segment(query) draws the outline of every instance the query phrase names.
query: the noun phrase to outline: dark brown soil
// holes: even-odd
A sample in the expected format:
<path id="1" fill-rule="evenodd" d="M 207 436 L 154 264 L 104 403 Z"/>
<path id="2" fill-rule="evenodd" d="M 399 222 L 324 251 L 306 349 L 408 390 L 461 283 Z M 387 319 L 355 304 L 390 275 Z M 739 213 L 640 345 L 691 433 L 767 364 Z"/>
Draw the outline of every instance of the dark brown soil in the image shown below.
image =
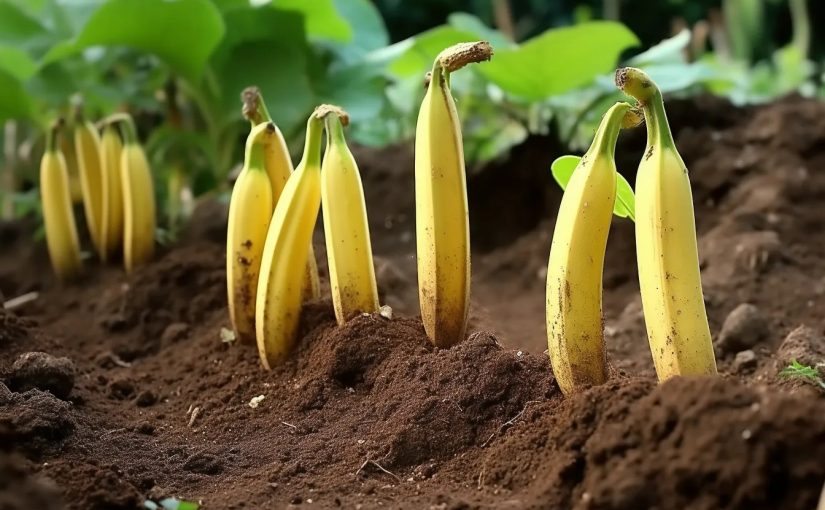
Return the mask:
<path id="1" fill-rule="evenodd" d="M 127 277 L 117 268 L 94 267 L 83 281 L 62 288 L 52 281 L 43 244 L 30 241 L 33 224 L 0 224 L 0 288 L 6 299 L 39 290 L 39 299 L 0 314 L 0 509 L 133 509 L 168 495 L 201 502 L 208 509 L 275 508 L 530 508 L 598 510 L 665 509 L 814 509 L 825 481 L 825 397 L 813 385 L 776 376 L 792 358 L 815 364 L 825 361 L 825 209 L 825 104 L 792 97 L 770 106 L 743 112 L 713 99 L 670 103 L 671 122 L 692 177 L 708 310 L 719 353 L 720 377 L 654 382 L 639 301 L 632 224 L 616 220 L 609 244 L 605 280 L 605 323 L 613 370 L 609 383 L 563 399 L 544 355 L 544 274 L 559 195 L 548 168 L 559 150 L 550 139 L 534 139 L 516 150 L 509 160 L 472 173 L 469 186 L 474 251 L 471 332 L 466 341 L 447 351 L 431 347 L 416 316 L 412 151 L 407 147 L 378 152 L 358 151 L 367 196 L 382 301 L 394 309 L 393 319 L 364 314 L 338 329 L 328 299 L 305 307 L 300 341 L 291 360 L 267 373 L 260 369 L 254 348 L 222 342 L 221 328 L 228 326 L 224 283 L 223 207 L 216 202 L 202 202 L 188 230 L 152 264 Z M 631 179 L 644 143 L 642 130 L 622 136 L 618 166 Z M 324 278 L 323 242 L 316 238 Z"/>

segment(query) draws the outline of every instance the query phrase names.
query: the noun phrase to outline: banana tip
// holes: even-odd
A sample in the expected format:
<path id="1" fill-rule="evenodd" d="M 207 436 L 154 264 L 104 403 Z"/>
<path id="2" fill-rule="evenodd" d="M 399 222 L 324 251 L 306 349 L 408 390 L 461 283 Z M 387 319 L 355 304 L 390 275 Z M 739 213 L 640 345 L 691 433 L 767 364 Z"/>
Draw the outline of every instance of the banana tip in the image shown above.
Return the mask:
<path id="1" fill-rule="evenodd" d="M 345 110 L 338 106 L 330 104 L 323 104 L 315 108 L 314 115 L 317 119 L 323 119 L 331 114 L 337 116 L 343 126 L 347 126 L 349 123 L 349 115 Z"/>
<path id="2" fill-rule="evenodd" d="M 487 41 L 477 41 L 475 42 L 469 42 L 459 43 L 444 50 L 437 56 L 437 60 L 440 66 L 447 72 L 453 72 L 471 63 L 476 63 L 490 60 L 494 52 L 491 44 Z"/>

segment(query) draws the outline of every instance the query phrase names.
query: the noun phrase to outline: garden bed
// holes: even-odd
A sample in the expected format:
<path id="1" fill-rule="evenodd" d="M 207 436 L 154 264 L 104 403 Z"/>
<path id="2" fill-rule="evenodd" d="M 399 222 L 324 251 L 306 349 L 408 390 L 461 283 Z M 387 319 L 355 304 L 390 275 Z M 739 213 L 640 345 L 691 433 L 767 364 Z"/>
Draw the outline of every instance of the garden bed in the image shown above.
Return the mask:
<path id="1" fill-rule="evenodd" d="M 813 384 L 777 377 L 792 358 L 811 365 L 825 360 L 825 104 L 797 98 L 742 111 L 716 99 L 668 103 L 673 131 L 692 178 L 706 299 L 721 376 L 655 383 L 638 294 L 632 223 L 615 219 L 606 257 L 604 318 L 612 371 L 609 383 L 565 399 L 556 386 L 544 351 L 544 278 L 554 217 L 561 196 L 548 167 L 561 150 L 551 137 L 530 139 L 505 162 L 471 174 L 469 185 L 474 274 L 469 339 L 450 350 L 432 349 L 417 318 L 412 148 L 357 152 L 364 179 L 382 301 L 393 308 L 393 317 L 361 316 L 338 329 L 328 299 L 305 307 L 300 344 L 289 361 L 267 373 L 260 369 L 255 348 L 222 342 L 221 327 L 228 327 L 224 272 L 225 208 L 216 201 L 203 201 L 180 241 L 128 278 L 119 268 L 94 267 L 83 282 L 62 289 L 53 284 L 44 245 L 30 241 L 35 225 L 20 223 L 0 225 L 0 286 L 6 299 L 36 290 L 40 297 L 12 312 L 0 310 L 0 374 L 10 390 L 0 384 L 0 442 L 8 451 L 0 452 L 0 507 L 13 508 L 131 509 L 168 495 L 203 502 L 203 508 L 350 508 L 801 509 L 814 509 L 825 480 L 825 397 Z M 643 128 L 620 138 L 619 170 L 632 179 L 645 141 Z M 319 266 L 324 277 L 323 243 L 318 236 Z M 17 357 L 36 350 L 68 361 L 39 356 Z"/>

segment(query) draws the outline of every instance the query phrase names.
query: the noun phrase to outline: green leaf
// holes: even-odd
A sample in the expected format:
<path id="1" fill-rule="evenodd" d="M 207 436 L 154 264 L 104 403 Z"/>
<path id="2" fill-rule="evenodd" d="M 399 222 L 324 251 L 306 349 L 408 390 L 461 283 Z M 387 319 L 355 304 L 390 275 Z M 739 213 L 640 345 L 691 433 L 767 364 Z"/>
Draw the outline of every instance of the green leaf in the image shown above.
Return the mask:
<path id="1" fill-rule="evenodd" d="M 196 84 L 210 55 L 223 37 L 225 28 L 219 10 L 208 0 L 110 0 L 94 12 L 78 36 L 72 40 L 61 43 L 51 49 L 45 58 L 45 62 L 54 62 L 92 46 L 127 46 L 158 56 L 174 70 Z"/>
<path id="2" fill-rule="evenodd" d="M 518 48 L 498 50 L 490 62 L 478 67 L 480 72 L 507 93 L 530 100 L 541 100 L 589 83 L 596 77 L 614 68 L 620 55 L 625 49 L 639 44 L 637 37 L 621 23 L 606 21 L 597 21 L 574 26 L 549 30 L 527 41 Z"/>
<path id="3" fill-rule="evenodd" d="M 627 217 L 635 222 L 635 196 L 632 188 L 623 175 L 617 172 L 617 188 L 616 201 L 614 205 L 614 214 L 619 217 Z"/>
<path id="4" fill-rule="evenodd" d="M 489 27 L 480 19 L 475 15 L 461 12 L 453 13 L 448 16 L 448 24 L 460 31 L 475 34 L 478 39 L 488 41 L 493 47 L 497 51 L 507 48 L 511 48 L 517 45 L 509 39 L 500 31 Z"/>
<path id="5" fill-rule="evenodd" d="M 563 190 L 565 189 L 572 175 L 582 158 L 578 156 L 570 155 L 565 155 L 559 157 L 554 160 L 551 166 L 551 173 L 556 181 Z"/>
<path id="6" fill-rule="evenodd" d="M 0 122 L 9 119 L 32 119 L 34 116 L 34 110 L 29 96 L 22 82 L 6 71 L 2 69 L 0 69 L 0 103 Z"/>
<path id="7" fill-rule="evenodd" d="M 616 200 L 614 206 L 614 215 L 621 218 L 629 218 L 635 222 L 635 197 L 632 188 L 628 182 L 621 174 L 617 173 L 617 185 Z M 582 158 L 578 156 L 570 155 L 564 155 L 555 159 L 551 166 L 551 171 L 554 178 L 559 185 L 564 190 Z"/>
<path id="8" fill-rule="evenodd" d="M 423 80 L 425 73 L 431 70 L 435 58 L 443 49 L 460 42 L 477 40 L 481 38 L 476 34 L 444 25 L 424 32 L 410 39 L 402 41 L 392 46 L 403 45 L 405 50 L 390 66 L 390 72 L 398 78 L 419 77 Z"/>
<path id="9" fill-rule="evenodd" d="M 0 45 L 0 69 L 5 71 L 20 81 L 25 81 L 37 72 L 37 65 L 29 56 L 26 52 L 16 47 L 10 46 Z"/>
<path id="10" fill-rule="evenodd" d="M 30 50 L 35 49 L 45 43 L 49 36 L 48 31 L 39 21 L 17 6 L 7 1 L 0 1 L 0 43 L 14 45 L 25 50 Z"/>
<path id="11" fill-rule="evenodd" d="M 628 64 L 638 67 L 647 64 L 658 63 L 669 64 L 686 61 L 684 51 L 690 42 L 691 38 L 691 32 L 687 29 L 683 29 L 677 34 L 660 42 L 629 60 Z"/>
<path id="12" fill-rule="evenodd" d="M 290 131 L 303 125 L 316 100 L 308 75 L 308 70 L 312 56 L 308 47 L 300 13 L 281 10 L 270 6 L 262 6 L 257 8 L 249 7 L 234 9 L 225 13 L 226 35 L 211 61 L 216 75 L 221 77 L 221 105 L 223 114 L 230 119 L 240 118 L 240 92 L 247 87 L 254 84 L 260 88 L 274 121 L 278 124 L 287 136 Z"/>
<path id="13" fill-rule="evenodd" d="M 334 0 L 274 0 L 273 5 L 279 9 L 301 12 L 303 14 L 305 27 L 308 35 L 313 38 L 325 39 L 340 42 L 350 42 L 354 36 L 352 30 L 346 19 L 340 14 L 336 8 Z"/>
<path id="14" fill-rule="evenodd" d="M 370 0 L 334 0 L 336 9 L 351 28 L 352 34 L 351 41 L 347 45 L 336 44 L 332 48 L 344 62 L 351 63 L 357 62 L 368 53 L 388 45 L 390 40 L 388 32 L 380 13 Z"/>

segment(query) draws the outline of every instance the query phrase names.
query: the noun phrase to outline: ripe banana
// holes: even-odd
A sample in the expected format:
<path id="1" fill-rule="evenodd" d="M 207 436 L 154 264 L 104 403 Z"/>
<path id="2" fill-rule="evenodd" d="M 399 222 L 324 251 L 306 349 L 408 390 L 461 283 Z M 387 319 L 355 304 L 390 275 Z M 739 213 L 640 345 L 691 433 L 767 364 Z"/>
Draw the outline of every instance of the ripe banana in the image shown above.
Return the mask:
<path id="1" fill-rule="evenodd" d="M 607 369 L 602 318 L 602 281 L 605 252 L 616 196 L 617 173 L 614 158 L 615 144 L 626 115 L 632 106 L 626 103 L 617 103 L 604 115 L 593 142 L 573 173 L 564 193 L 556 220 L 548 265 L 546 288 L 546 316 L 549 354 L 555 377 L 563 393 L 568 394 L 583 386 L 603 384 L 607 378 Z"/>
<path id="2" fill-rule="evenodd" d="M 320 205 L 321 195 L 321 137 L 323 129 L 323 116 L 328 113 L 330 107 L 322 106 L 316 109 L 308 120 L 303 158 L 286 183 L 274 211 L 267 235 L 262 258 L 256 302 L 256 325 L 258 350 L 264 368 L 268 369 L 284 359 L 294 343 L 301 313 L 307 256 Z"/>
<path id="3" fill-rule="evenodd" d="M 429 84 L 419 112 L 416 130 L 415 157 L 416 230 L 419 297 L 421 314 L 425 330 L 431 342 L 438 347 L 448 347 L 463 340 L 466 329 L 469 304 L 470 276 L 470 246 L 466 184 L 461 127 L 449 84 L 449 74 L 469 63 L 490 60 L 492 49 L 488 42 L 458 44 L 443 51 L 435 60 Z"/>
<path id="4" fill-rule="evenodd" d="M 244 343 L 254 343 L 256 333 L 255 322 L 257 289 L 259 272 L 272 210 L 272 192 L 265 166 L 265 145 L 275 133 L 275 126 L 271 123 L 263 123 L 252 128 L 246 143 L 244 166 L 234 185 L 229 208 L 226 263 L 228 299 L 231 321 L 238 340 Z"/>
<path id="5" fill-rule="evenodd" d="M 716 365 L 704 302 L 700 275 L 692 197 L 687 169 L 676 148 L 668 123 L 660 90 L 645 72 L 632 68 L 622 68 L 616 72 L 616 84 L 623 91 L 636 99 L 643 110 L 647 127 L 647 147 L 639 167 L 636 180 L 636 237 L 641 296 L 649 341 L 657 374 L 660 381 L 676 375 L 716 374 Z"/>
<path id="6" fill-rule="evenodd" d="M 348 318 L 359 312 L 372 312 L 377 310 L 379 305 L 368 222 L 363 190 L 358 168 L 353 156 L 347 146 L 342 127 L 348 120 L 345 115 L 330 114 L 325 117 L 327 143 L 322 165 L 321 184 L 322 206 L 331 291 L 336 318 L 339 325 L 344 325 Z"/>
<path id="7" fill-rule="evenodd" d="M 62 153 L 66 162 L 68 172 L 70 191 L 73 203 L 77 204 L 81 203 L 83 199 L 74 140 L 74 127 L 69 121 L 63 123 L 62 131 L 63 135 L 59 137 L 59 149 Z"/>
<path id="8" fill-rule="evenodd" d="M 286 183 L 293 171 L 293 167 L 288 148 L 280 129 L 275 124 L 275 132 L 273 136 L 269 137 L 266 146 L 266 153 L 265 166 L 271 184 L 273 197 L 273 210 L 279 199 Z M 243 113 L 253 126 L 272 121 L 258 87 L 249 87 L 242 92 Z M 320 297 L 320 285 L 316 258 L 312 244 L 310 243 L 303 294 L 306 302 Z"/>
<path id="9" fill-rule="evenodd" d="M 103 204 L 104 188 L 101 155 L 101 141 L 97 130 L 93 124 L 83 116 L 82 109 L 78 104 L 75 115 L 74 138 L 86 221 L 92 242 L 101 260 L 105 260 L 105 247 L 103 241 Z"/>
<path id="10" fill-rule="evenodd" d="M 59 149 L 57 137 L 63 121 L 58 121 L 51 128 L 47 137 L 46 150 L 41 161 L 40 174 L 40 189 L 47 244 L 52 266 L 59 280 L 64 281 L 72 278 L 79 274 L 82 268 L 80 248 L 72 204 L 71 189 L 65 158 Z"/>
<path id="11" fill-rule="evenodd" d="M 130 272 L 140 265 L 147 263 L 153 257 L 155 242 L 156 212 L 154 188 L 151 172 L 145 153 L 138 140 L 133 120 L 128 115 L 119 115 L 118 118 L 124 143 L 122 152 L 120 165 L 123 201 L 124 228 L 123 235 L 123 253 L 125 270 Z"/>
<path id="12" fill-rule="evenodd" d="M 123 146 L 116 128 L 110 125 L 105 125 L 101 140 L 103 199 L 101 231 L 103 251 L 101 259 L 105 262 L 116 253 L 122 247 L 123 239 L 123 201 L 121 177 L 121 159 Z"/>

